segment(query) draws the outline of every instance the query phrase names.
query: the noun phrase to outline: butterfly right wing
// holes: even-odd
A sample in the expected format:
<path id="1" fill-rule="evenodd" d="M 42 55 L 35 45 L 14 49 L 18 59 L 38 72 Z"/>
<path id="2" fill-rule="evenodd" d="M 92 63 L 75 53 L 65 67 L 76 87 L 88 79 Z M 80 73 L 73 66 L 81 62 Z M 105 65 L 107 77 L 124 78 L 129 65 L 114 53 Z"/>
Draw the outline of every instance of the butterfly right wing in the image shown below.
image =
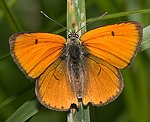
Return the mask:
<path id="1" fill-rule="evenodd" d="M 63 60 L 59 58 L 51 65 L 48 68 L 40 77 L 37 81 L 36 84 L 36 95 L 38 99 L 45 107 L 60 111 L 66 111 L 70 109 L 71 104 L 76 104 L 78 108 L 78 101 L 74 89 L 73 91 L 73 87 L 69 80 L 67 72 L 66 62 Z"/>

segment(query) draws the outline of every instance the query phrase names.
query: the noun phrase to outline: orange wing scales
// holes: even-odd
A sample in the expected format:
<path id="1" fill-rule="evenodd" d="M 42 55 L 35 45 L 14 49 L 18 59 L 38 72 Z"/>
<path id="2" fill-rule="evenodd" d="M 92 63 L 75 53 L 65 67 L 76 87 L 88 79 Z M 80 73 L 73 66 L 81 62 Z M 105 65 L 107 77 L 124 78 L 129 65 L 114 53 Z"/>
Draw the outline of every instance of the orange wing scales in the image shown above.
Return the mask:
<path id="1" fill-rule="evenodd" d="M 37 78 L 41 73 L 45 71 L 45 69 L 59 57 L 63 49 L 66 42 L 66 39 L 61 36 L 55 34 L 43 33 L 19 33 L 21 34 L 16 34 L 14 35 L 10 38 L 11 52 L 16 62 L 26 75 L 31 78 Z"/>
<path id="2" fill-rule="evenodd" d="M 142 28 L 140 24 L 136 22 L 128 22 L 126 23 L 116 24 L 102 27 L 89 31 L 82 36 L 81 35 L 81 40 L 89 52 L 90 53 L 102 59 L 116 67 L 121 69 L 122 68 L 126 67 L 131 61 L 139 48 L 141 42 L 142 34 Z M 112 33 L 113 31 L 113 35 Z"/>
<path id="3" fill-rule="evenodd" d="M 88 80 L 86 85 L 84 86 L 86 87 L 84 91 L 83 98 L 83 104 L 86 105 L 90 102 L 94 105 L 95 105 L 99 106 L 104 105 L 112 101 L 116 98 L 118 97 L 122 90 L 124 85 L 123 85 L 121 73 L 114 67 L 100 59 L 94 56 L 90 56 L 90 58 L 87 58 L 87 68 Z"/>
<path id="4" fill-rule="evenodd" d="M 53 64 L 41 75 L 36 84 L 36 94 L 39 100 L 42 104 L 48 108 L 51 108 L 57 110 L 61 110 L 61 111 L 70 109 L 71 104 L 75 103 L 78 107 L 78 101 L 76 96 L 75 91 L 74 92 L 69 81 L 66 69 L 66 65 L 64 61 L 60 61 L 59 59 Z"/>

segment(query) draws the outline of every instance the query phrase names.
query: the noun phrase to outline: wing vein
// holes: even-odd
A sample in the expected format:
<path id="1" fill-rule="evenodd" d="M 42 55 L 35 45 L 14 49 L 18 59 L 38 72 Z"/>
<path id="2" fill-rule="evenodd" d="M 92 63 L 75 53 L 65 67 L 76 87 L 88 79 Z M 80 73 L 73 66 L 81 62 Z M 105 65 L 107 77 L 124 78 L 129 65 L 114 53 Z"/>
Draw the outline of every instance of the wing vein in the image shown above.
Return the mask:
<path id="1" fill-rule="evenodd" d="M 54 75 L 54 73 L 56 70 L 56 69 L 60 64 L 61 62 L 62 64 L 62 60 L 58 65 L 55 66 L 57 67 L 55 67 L 50 71 L 49 72 L 45 77 L 41 84 L 42 87 L 42 84 L 46 77 L 54 70 L 54 71 L 50 78 L 45 90 L 42 97 L 43 98 L 48 88 L 49 84 L 51 80 Z M 53 84 L 54 84 L 54 83 L 53 82 Z M 56 91 L 56 90 L 55 89 L 55 91 Z"/>
<path id="2" fill-rule="evenodd" d="M 34 70 L 35 67 L 42 61 L 47 58 L 51 55 L 57 51 L 61 49 L 62 48 L 58 48 L 58 49 L 52 52 L 45 57 L 35 64 L 32 68 L 28 73 L 30 74 L 31 71 Z M 44 54 L 43 53 L 43 55 L 44 55 Z"/>
<path id="3" fill-rule="evenodd" d="M 95 48 L 108 53 L 121 60 L 127 64 L 128 64 L 128 62 L 113 54 L 107 51 L 100 48 L 95 47 L 90 45 L 87 46 L 94 48 Z M 101 56 L 105 57 L 102 55 L 101 55 Z M 106 58 L 107 58 L 107 57 L 106 56 Z"/>

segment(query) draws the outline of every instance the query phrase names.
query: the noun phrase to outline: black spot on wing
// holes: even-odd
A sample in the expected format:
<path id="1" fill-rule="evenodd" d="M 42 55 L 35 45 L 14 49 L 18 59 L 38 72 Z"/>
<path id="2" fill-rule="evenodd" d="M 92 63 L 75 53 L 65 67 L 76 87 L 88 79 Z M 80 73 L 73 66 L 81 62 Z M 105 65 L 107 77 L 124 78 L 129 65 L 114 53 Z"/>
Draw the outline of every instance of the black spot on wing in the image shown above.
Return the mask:
<path id="1" fill-rule="evenodd" d="M 38 39 L 35 39 L 35 44 L 39 43 L 38 42 Z"/>
<path id="2" fill-rule="evenodd" d="M 112 36 L 115 36 L 115 32 L 113 31 L 111 32 Z"/>

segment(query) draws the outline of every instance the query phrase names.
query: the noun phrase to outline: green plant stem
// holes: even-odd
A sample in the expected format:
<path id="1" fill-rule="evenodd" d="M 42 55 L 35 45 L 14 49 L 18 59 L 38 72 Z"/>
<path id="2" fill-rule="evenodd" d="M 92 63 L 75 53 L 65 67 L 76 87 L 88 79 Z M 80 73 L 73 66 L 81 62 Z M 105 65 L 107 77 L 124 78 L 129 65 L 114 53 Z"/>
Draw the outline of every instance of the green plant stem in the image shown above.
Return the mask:
<path id="1" fill-rule="evenodd" d="M 14 33 L 15 32 L 22 31 L 21 26 L 20 27 L 19 23 L 13 14 L 13 13 L 9 8 L 6 3 L 5 0 L 0 0 L 0 7 L 2 10 L 8 22 L 8 23 Z"/>
<path id="2" fill-rule="evenodd" d="M 9 54 L 5 54 L 7 55 L 4 55 L 0 57 L 0 61 L 6 59 L 11 55 Z"/>
<path id="3" fill-rule="evenodd" d="M 67 27 L 70 31 L 75 30 L 75 32 L 85 25 L 86 23 L 85 5 L 85 1 L 83 0 L 67 0 Z M 73 108 L 71 108 L 68 114 L 67 118 L 68 122 L 90 122 L 89 107 L 85 108 L 83 106 L 81 102 L 79 102 L 79 110 L 77 111 Z M 82 30 L 78 32 L 79 38 L 86 30 L 86 28 L 83 28 Z M 67 36 L 69 33 L 70 32 L 67 32 Z M 69 41 L 68 39 L 67 41 Z"/>

